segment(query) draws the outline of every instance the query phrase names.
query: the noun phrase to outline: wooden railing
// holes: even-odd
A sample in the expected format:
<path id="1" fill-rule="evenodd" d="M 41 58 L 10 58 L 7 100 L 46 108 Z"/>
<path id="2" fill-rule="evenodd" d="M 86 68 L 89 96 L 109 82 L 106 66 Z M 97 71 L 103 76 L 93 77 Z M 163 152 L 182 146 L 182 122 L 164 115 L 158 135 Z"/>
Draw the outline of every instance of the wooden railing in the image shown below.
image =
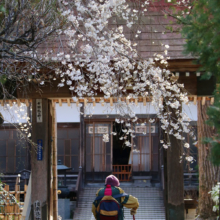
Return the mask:
<path id="1" fill-rule="evenodd" d="M 198 173 L 184 173 L 184 186 L 185 188 L 189 187 L 193 187 L 193 186 L 197 188 L 199 183 L 198 182 Z"/>
<path id="2" fill-rule="evenodd" d="M 130 165 L 113 165 L 113 175 L 115 175 L 119 180 L 120 181 L 129 181 L 131 180 L 132 170 L 132 166 Z"/>
<path id="3" fill-rule="evenodd" d="M 24 186 L 24 191 L 20 191 L 20 185 L 16 184 L 15 187 L 15 191 L 10 191 L 9 186 L 10 185 L 5 185 L 4 189 L 10 194 L 8 195 L 13 195 L 15 198 L 17 202 L 15 203 L 11 203 L 9 198 L 7 196 L 5 200 L 6 202 L 2 204 L 0 204 L 0 220 L 12 220 L 10 219 L 16 220 L 20 220 L 21 218 L 22 210 L 20 207 L 24 205 L 24 202 L 20 202 L 20 195 L 24 194 L 24 200 L 25 198 L 27 189 L 27 185 Z M 0 191 L 0 197 L 4 196 L 4 192 L 2 191 Z"/>

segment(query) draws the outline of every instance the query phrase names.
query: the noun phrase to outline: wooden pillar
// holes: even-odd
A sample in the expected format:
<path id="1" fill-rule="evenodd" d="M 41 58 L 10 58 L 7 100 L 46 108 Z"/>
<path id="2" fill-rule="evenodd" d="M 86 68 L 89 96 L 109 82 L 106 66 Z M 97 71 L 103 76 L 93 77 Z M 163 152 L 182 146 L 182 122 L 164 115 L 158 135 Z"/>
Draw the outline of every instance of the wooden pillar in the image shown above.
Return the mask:
<path id="1" fill-rule="evenodd" d="M 166 209 L 167 220 L 184 220 L 184 189 L 183 168 L 183 164 L 178 161 L 180 161 L 180 157 L 182 153 L 181 141 L 172 136 L 170 136 L 171 147 L 168 148 L 165 154 L 164 162 L 165 168 L 165 178 L 166 198 L 166 202 L 167 202 L 166 206 L 167 210 Z"/>
<path id="2" fill-rule="evenodd" d="M 178 141 L 173 135 L 169 135 L 169 141 L 171 145 L 164 153 L 164 165 L 165 183 L 166 199 L 165 197 L 166 205 L 166 220 L 184 220 L 184 182 L 183 167 L 183 163 L 180 163 L 180 155 L 181 157 L 183 153 L 182 150 L 182 141 L 178 139 Z M 171 117 L 176 118 L 175 112 L 172 108 L 168 110 L 172 112 Z M 165 139 L 168 138 L 167 134 L 164 134 Z M 182 111 L 181 107 L 178 111 Z"/>
<path id="3" fill-rule="evenodd" d="M 83 171 L 82 175 L 83 179 L 82 177 L 82 182 L 84 185 L 85 177 L 86 168 L 85 165 L 85 157 L 86 159 L 85 152 L 85 130 L 84 113 L 84 103 L 82 103 L 82 106 L 80 108 L 80 150 L 79 148 L 80 158 L 79 167 L 82 168 L 82 173 Z"/>
<path id="4" fill-rule="evenodd" d="M 31 156 L 32 180 L 32 185 L 31 183 L 32 190 L 31 199 L 33 220 L 35 220 L 35 214 L 37 203 L 39 207 L 41 218 L 43 220 L 49 220 L 50 206 L 50 192 L 51 170 L 50 172 L 51 166 L 51 139 L 49 133 L 51 130 L 50 125 L 51 127 L 49 108 L 49 99 L 33 99 L 32 104 L 32 141 L 39 146 L 32 147 Z M 38 203 L 35 202 L 39 201 Z"/>
<path id="5" fill-rule="evenodd" d="M 56 112 L 56 107 L 55 103 L 52 103 L 51 105 L 52 123 L 52 164 L 53 174 L 52 191 L 52 195 L 51 197 L 53 201 L 51 201 L 53 205 L 52 209 L 51 207 L 52 216 L 52 220 L 57 220 L 58 218 L 58 200 L 57 189 L 58 191 L 57 184 L 58 186 L 57 181 L 57 129 Z"/>
<path id="6" fill-rule="evenodd" d="M 28 150 L 26 151 L 27 163 L 26 169 L 31 171 L 31 144 L 29 143 L 27 143 L 27 148 Z M 31 119 L 32 115 L 31 110 L 32 106 L 32 102 L 30 105 L 30 106 L 27 107 L 27 115 L 30 119 L 31 124 L 32 122 L 32 117 Z M 25 180 L 25 184 L 27 184 L 27 180 Z"/>

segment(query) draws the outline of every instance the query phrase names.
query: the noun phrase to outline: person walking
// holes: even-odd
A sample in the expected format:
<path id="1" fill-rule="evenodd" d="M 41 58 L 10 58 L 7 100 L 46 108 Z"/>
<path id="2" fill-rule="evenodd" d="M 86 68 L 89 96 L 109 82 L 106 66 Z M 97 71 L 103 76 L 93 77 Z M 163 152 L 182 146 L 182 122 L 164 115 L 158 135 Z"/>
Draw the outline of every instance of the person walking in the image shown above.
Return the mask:
<path id="1" fill-rule="evenodd" d="M 120 185 L 118 178 L 113 175 L 110 175 L 106 177 L 105 182 L 105 187 L 102 188 L 98 190 L 96 194 L 96 198 L 93 203 L 92 206 L 92 212 L 96 220 L 106 220 L 104 219 L 113 220 L 124 220 L 123 206 L 124 207 L 131 209 L 130 212 L 132 216 L 133 214 L 133 219 L 135 219 L 134 216 L 139 206 L 138 199 L 130 195 L 124 193 L 124 190 L 119 187 Z"/>

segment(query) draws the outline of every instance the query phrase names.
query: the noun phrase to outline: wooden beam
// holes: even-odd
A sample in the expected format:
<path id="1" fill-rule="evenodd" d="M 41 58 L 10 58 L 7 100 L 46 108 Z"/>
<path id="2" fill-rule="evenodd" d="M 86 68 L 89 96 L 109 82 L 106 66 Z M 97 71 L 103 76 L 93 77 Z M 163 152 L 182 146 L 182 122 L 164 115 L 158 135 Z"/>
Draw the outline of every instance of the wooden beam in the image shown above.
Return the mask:
<path id="1" fill-rule="evenodd" d="M 70 106 L 70 99 L 67 99 L 68 106 Z"/>
<path id="2" fill-rule="evenodd" d="M 52 101 L 52 107 L 55 108 L 56 104 L 56 102 L 54 101 Z"/>
<path id="3" fill-rule="evenodd" d="M 25 99 L 26 106 L 29 107 L 29 100 L 27 99 Z"/>
<path id="4" fill-rule="evenodd" d="M 212 97 L 210 103 L 212 106 L 214 103 L 214 97 Z"/>
<path id="5" fill-rule="evenodd" d="M 143 106 L 146 106 L 146 97 L 143 97 Z"/>
<path id="6" fill-rule="evenodd" d="M 101 106 L 102 106 L 106 105 L 104 103 L 104 98 L 102 102 L 101 101 Z"/>
<path id="7" fill-rule="evenodd" d="M 198 104 L 197 103 L 197 96 L 194 96 L 194 105 Z"/>
<path id="8" fill-rule="evenodd" d="M 101 100 L 104 100 L 104 103 L 115 103 L 118 101 L 116 100 L 126 101 L 126 98 L 124 97 L 119 97 L 121 98 L 116 97 L 112 97 L 108 99 L 104 99 L 101 97 L 96 97 L 93 99 L 92 99 L 88 97 L 84 97 L 87 98 L 87 104 L 89 103 L 93 103 L 95 107 L 95 103 L 101 103 Z M 138 105 L 138 102 L 143 102 L 143 97 L 139 96 L 141 97 L 135 98 L 130 98 L 128 103 L 133 102 L 137 105 Z M 63 104 L 68 102 L 68 98 L 62 97 L 62 99 L 60 98 Z M 146 102 L 151 102 L 152 100 L 152 96 L 147 96 L 146 98 Z M 193 100 L 194 95 L 189 95 L 188 97 L 190 101 L 194 101 Z M 55 99 L 54 98 L 50 99 L 57 103 L 59 103 L 59 98 Z M 84 98 L 79 98 L 78 101 L 80 103 L 84 103 Z M 70 98 L 70 103 L 74 103 L 75 102 L 71 99 Z M 112 102 L 111 100 L 112 98 Z"/>
<path id="9" fill-rule="evenodd" d="M 114 98 L 110 97 L 110 106 L 113 106 L 113 99 Z"/>
<path id="10" fill-rule="evenodd" d="M 196 72 L 199 68 L 202 65 L 198 65 L 193 63 L 194 59 L 174 59 L 172 60 L 168 60 L 168 69 L 173 72 Z"/>
<path id="11" fill-rule="evenodd" d="M 202 97 L 202 105 L 205 105 L 206 97 Z"/>
<path id="12" fill-rule="evenodd" d="M 138 106 L 138 99 L 136 97 L 135 101 L 135 105 Z"/>
<path id="13" fill-rule="evenodd" d="M 12 100 L 9 100 L 9 104 L 12 108 L 13 105 Z"/>
<path id="14" fill-rule="evenodd" d="M 87 106 L 87 98 L 84 98 L 84 105 Z"/>
<path id="15" fill-rule="evenodd" d="M 20 106 L 20 99 L 17 99 L 17 104 L 19 108 Z"/>
<path id="16" fill-rule="evenodd" d="M 1 106 L 4 106 L 4 100 L 1 100 Z"/>
<path id="17" fill-rule="evenodd" d="M 126 98 L 126 103 L 128 106 L 130 102 L 128 98 Z"/>
<path id="18" fill-rule="evenodd" d="M 63 100 L 59 99 L 59 106 L 62 106 L 62 101 Z"/>

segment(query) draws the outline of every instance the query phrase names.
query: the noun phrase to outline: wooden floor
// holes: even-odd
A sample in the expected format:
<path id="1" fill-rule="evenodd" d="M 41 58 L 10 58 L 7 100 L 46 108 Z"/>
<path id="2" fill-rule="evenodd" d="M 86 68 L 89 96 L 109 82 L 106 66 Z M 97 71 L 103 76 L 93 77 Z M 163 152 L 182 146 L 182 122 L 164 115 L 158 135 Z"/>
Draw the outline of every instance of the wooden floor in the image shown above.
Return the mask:
<path id="1" fill-rule="evenodd" d="M 138 198 L 140 206 L 139 207 L 135 216 L 136 220 L 165 220 L 165 206 L 164 208 L 163 201 L 162 192 L 159 188 L 153 187 L 139 187 L 125 186 L 121 186 L 127 194 L 130 194 Z M 99 187 L 93 187 L 89 186 L 91 187 L 85 187 L 80 196 L 79 206 L 75 211 L 73 219 L 76 220 L 96 220 L 93 216 L 91 211 L 92 203 L 95 197 L 95 194 Z M 130 210 L 126 208 L 124 208 L 124 210 L 125 220 L 133 220 L 133 218 L 130 214 Z"/>

